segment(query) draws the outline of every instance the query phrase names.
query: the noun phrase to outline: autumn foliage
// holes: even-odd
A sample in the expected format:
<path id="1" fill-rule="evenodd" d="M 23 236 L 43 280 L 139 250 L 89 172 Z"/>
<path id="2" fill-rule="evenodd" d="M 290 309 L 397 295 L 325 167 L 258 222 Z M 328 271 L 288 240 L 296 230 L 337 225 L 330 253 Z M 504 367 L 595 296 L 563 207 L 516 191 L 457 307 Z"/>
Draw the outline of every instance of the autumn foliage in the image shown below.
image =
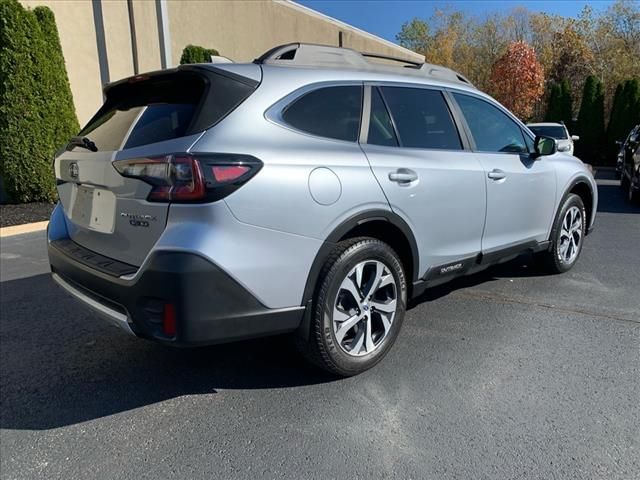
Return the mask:
<path id="1" fill-rule="evenodd" d="M 506 51 L 493 65 L 491 69 L 491 80 L 493 87 L 493 95 L 506 107 L 519 117 L 525 120 L 531 118 L 535 104 L 540 100 L 544 93 L 544 69 L 537 59 L 534 49 L 522 41 L 516 41 L 509 44 Z"/>

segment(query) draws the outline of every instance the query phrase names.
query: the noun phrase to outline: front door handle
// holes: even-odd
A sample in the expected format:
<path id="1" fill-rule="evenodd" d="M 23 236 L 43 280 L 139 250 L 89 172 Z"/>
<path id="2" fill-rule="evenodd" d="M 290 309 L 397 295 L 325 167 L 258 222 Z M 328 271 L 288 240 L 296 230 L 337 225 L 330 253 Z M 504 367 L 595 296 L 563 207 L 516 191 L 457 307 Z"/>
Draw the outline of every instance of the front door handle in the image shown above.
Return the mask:
<path id="1" fill-rule="evenodd" d="M 417 180 L 418 176 L 416 172 L 412 170 L 404 168 L 400 168 L 394 172 L 390 172 L 388 175 L 389 180 L 401 184 L 407 184 Z"/>
<path id="2" fill-rule="evenodd" d="M 503 171 L 498 169 L 494 169 L 488 173 L 488 178 L 489 178 L 493 180 L 501 180 L 505 178 L 506 178 L 506 173 Z"/>

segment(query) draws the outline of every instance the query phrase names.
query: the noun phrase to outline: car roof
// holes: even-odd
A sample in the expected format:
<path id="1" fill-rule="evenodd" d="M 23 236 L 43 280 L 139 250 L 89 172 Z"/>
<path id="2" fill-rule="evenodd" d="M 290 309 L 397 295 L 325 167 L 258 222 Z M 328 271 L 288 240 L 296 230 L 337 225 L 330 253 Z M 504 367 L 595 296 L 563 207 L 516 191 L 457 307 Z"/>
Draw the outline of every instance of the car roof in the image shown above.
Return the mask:
<path id="1" fill-rule="evenodd" d="M 322 67 L 302 67 L 290 66 L 262 65 L 263 75 L 280 77 L 284 81 L 288 80 L 297 83 L 314 83 L 336 81 L 350 81 L 377 82 L 428 85 L 444 88 L 454 88 L 476 93 L 481 93 L 475 87 L 457 82 L 416 75 L 408 75 L 403 72 L 358 69 Z"/>
<path id="2" fill-rule="evenodd" d="M 314 83 L 333 82 L 360 82 L 410 84 L 462 90 L 483 97 L 492 98 L 469 83 L 430 76 L 417 73 L 412 69 L 385 65 L 380 68 L 377 64 L 373 68 L 298 65 L 276 64 L 235 63 L 213 64 L 209 63 L 190 66 L 195 67 L 216 70 L 223 70 L 262 81 L 267 80 L 277 83 L 285 83 L 293 89 Z"/>
<path id="3" fill-rule="evenodd" d="M 255 64 L 294 67 L 310 67 L 331 69 L 336 71 L 347 70 L 353 72 L 367 72 L 386 73 L 404 76 L 428 78 L 474 87 L 469 80 L 459 73 L 445 67 L 407 59 L 374 53 L 359 52 L 350 48 L 304 43 L 291 43 L 278 46 L 273 48 L 254 60 Z"/>

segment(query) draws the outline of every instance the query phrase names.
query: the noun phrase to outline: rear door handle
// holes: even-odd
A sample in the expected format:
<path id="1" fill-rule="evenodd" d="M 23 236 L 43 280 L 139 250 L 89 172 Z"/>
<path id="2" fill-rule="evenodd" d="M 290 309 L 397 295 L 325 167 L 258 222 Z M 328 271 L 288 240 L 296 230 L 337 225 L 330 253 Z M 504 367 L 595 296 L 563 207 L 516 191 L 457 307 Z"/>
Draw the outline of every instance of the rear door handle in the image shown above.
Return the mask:
<path id="1" fill-rule="evenodd" d="M 500 180 L 506 178 L 506 175 L 504 171 L 498 169 L 494 169 L 488 173 L 488 178 L 492 179 L 493 180 Z"/>
<path id="2" fill-rule="evenodd" d="M 389 180 L 401 184 L 405 184 L 410 183 L 418 179 L 418 176 L 416 172 L 412 170 L 404 168 L 400 168 L 394 172 L 390 172 L 388 175 Z"/>

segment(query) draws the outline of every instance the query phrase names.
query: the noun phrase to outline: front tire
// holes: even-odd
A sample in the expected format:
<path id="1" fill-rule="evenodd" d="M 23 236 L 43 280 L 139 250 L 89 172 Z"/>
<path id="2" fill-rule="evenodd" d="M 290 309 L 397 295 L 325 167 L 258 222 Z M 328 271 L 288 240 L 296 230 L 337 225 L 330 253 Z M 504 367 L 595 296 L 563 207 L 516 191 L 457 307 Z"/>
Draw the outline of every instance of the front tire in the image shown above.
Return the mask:
<path id="1" fill-rule="evenodd" d="M 298 347 L 306 358 L 319 367 L 340 376 L 350 376 L 358 374 L 376 365 L 388 352 L 398 336 L 406 310 L 407 284 L 402 264 L 396 253 L 386 243 L 373 238 L 361 237 L 340 242 L 326 261 L 319 279 L 320 284 L 315 295 L 309 335 L 306 341 L 297 340 Z"/>
<path id="2" fill-rule="evenodd" d="M 541 253 L 542 258 L 545 263 L 548 270 L 552 273 L 563 273 L 571 269 L 578 259 L 582 250 L 583 243 L 586 232 L 587 219 L 586 212 L 582 199 L 577 194 L 570 194 L 565 200 L 558 212 L 554 224 L 551 235 L 551 245 L 550 250 Z"/>

